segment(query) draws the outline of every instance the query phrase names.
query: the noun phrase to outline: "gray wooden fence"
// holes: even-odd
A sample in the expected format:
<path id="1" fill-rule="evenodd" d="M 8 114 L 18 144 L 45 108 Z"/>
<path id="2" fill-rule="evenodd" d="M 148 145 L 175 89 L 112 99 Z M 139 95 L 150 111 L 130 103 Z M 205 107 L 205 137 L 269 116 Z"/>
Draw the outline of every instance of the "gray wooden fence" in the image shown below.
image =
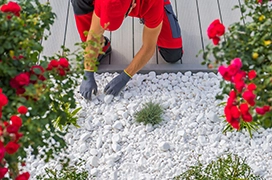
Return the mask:
<path id="1" fill-rule="evenodd" d="M 206 66 L 201 65 L 202 60 L 200 56 L 196 58 L 197 53 L 212 41 L 208 39 L 206 32 L 207 28 L 212 21 L 216 19 L 219 19 L 227 26 L 234 22 L 239 21 L 241 14 L 239 10 L 237 9 L 233 11 L 232 8 L 236 5 L 240 5 L 242 0 L 171 0 L 172 5 L 174 10 L 177 15 L 182 31 L 184 54 L 182 59 L 183 63 L 169 64 L 165 62 L 157 51 L 155 53 L 148 63 L 140 72 L 144 73 L 152 70 L 160 73 L 164 72 L 205 71 L 207 70 Z M 142 33 L 143 25 L 139 23 L 139 19 L 130 17 L 125 19 L 121 27 L 117 31 L 111 32 L 106 32 L 105 35 L 111 39 L 113 51 L 111 55 L 102 61 L 99 67 L 99 72 L 120 72 L 129 64 L 141 46 Z M 74 45 L 76 42 L 80 42 L 80 39 L 76 29 L 72 7 L 69 0 L 41 0 L 41 2 L 49 1 L 54 11 L 57 15 L 57 19 L 51 29 L 51 35 L 48 40 L 43 42 L 44 49 L 43 54 L 49 56 L 61 50 L 61 46 L 64 45 L 72 51 L 79 47 Z"/>

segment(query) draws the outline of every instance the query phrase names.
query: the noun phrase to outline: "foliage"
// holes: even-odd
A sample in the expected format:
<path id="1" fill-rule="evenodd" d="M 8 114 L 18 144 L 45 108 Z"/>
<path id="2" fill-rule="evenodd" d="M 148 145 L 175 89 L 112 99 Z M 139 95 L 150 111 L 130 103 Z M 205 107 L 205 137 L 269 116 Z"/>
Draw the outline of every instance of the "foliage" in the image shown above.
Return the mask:
<path id="1" fill-rule="evenodd" d="M 142 121 L 145 125 L 147 124 L 151 124 L 153 125 L 158 124 L 163 120 L 162 117 L 163 110 L 161 106 L 159 104 L 151 102 L 148 102 L 143 105 L 144 106 L 143 109 L 142 109 L 134 114 L 134 116 L 136 120 L 136 122 L 141 123 Z"/>
<path id="2" fill-rule="evenodd" d="M 253 174 L 252 170 L 249 165 L 246 164 L 246 159 L 242 159 L 237 155 L 228 154 L 228 155 L 224 157 L 224 156 L 219 157 L 214 161 L 210 163 L 205 167 L 202 163 L 198 162 L 198 164 L 194 166 L 190 166 L 190 168 L 186 171 L 180 175 L 175 177 L 174 179 L 177 180 L 214 180 L 223 179 L 240 180 L 244 179 L 245 180 L 260 180 L 264 178 L 262 178 Z"/>
<path id="3" fill-rule="evenodd" d="M 230 130 L 234 128 L 239 130 L 246 129 L 251 133 L 251 131 L 256 129 L 258 125 L 260 125 L 265 128 L 272 128 L 272 113 L 271 109 L 272 103 L 272 46 L 271 40 L 272 34 L 272 22 L 271 3 L 267 0 L 260 1 L 252 0 L 245 0 L 244 4 L 241 7 L 237 6 L 234 8 L 239 8 L 243 14 L 240 22 L 234 23 L 228 27 L 228 32 L 224 32 L 220 23 L 219 20 L 214 21 L 209 27 L 207 31 L 209 38 L 213 40 L 213 44 L 206 45 L 203 55 L 204 60 L 203 63 L 210 67 L 219 67 L 219 71 L 223 78 L 220 85 L 222 92 L 217 95 L 217 98 L 222 99 L 233 90 L 236 95 L 232 105 L 234 112 L 228 114 L 240 113 L 240 116 L 232 117 L 231 123 L 230 118 L 226 117 L 228 123 L 230 123 L 225 130 Z M 240 107 L 243 104 L 248 105 L 247 115 L 252 116 L 252 120 L 249 122 L 244 119 L 242 111 Z M 231 62 L 238 58 L 241 60 L 241 67 L 238 68 Z M 256 77 L 250 79 L 250 73 L 256 73 Z M 250 104 L 249 98 L 253 99 Z M 220 43 L 220 36 L 223 41 Z M 251 90 L 247 89 L 251 86 Z M 256 86 L 256 88 L 252 88 L 252 86 Z M 223 66 L 227 64 L 229 66 Z"/>
<path id="4" fill-rule="evenodd" d="M 69 160 L 66 162 L 64 162 L 63 161 L 61 170 L 57 170 L 54 168 L 47 168 L 45 169 L 46 173 L 45 175 L 40 175 L 36 177 L 37 179 L 38 180 L 84 180 L 88 179 L 88 171 L 79 169 L 80 168 L 81 168 L 84 163 L 84 161 L 81 161 L 77 163 L 74 165 L 69 165 Z"/>
<path id="5" fill-rule="evenodd" d="M 48 37 L 45 32 L 50 30 L 50 27 L 53 23 L 56 15 L 52 11 L 50 4 L 42 4 L 37 0 L 17 0 L 18 4 L 15 2 L 8 2 L 5 0 L 0 0 L 0 70 L 0 166 L 1 172 L 6 171 L 2 175 L 13 179 L 21 173 L 18 168 L 18 163 L 23 163 L 23 159 L 26 158 L 26 150 L 23 148 L 31 146 L 34 155 L 40 154 L 45 154 L 44 159 L 49 160 L 53 154 L 66 147 L 63 137 L 66 133 L 64 128 L 69 124 L 76 125 L 76 114 L 80 109 L 76 107 L 76 102 L 74 98 L 74 87 L 78 85 L 78 79 L 81 72 L 78 67 L 71 68 L 69 57 L 69 50 L 63 47 L 64 54 L 51 57 L 39 57 L 43 49 L 41 42 L 42 39 L 46 40 Z M 52 138 L 59 143 L 50 144 L 46 139 Z M 76 56 L 77 60 L 81 60 L 82 54 L 78 53 Z M 44 152 L 41 152 L 40 147 L 46 147 Z"/>

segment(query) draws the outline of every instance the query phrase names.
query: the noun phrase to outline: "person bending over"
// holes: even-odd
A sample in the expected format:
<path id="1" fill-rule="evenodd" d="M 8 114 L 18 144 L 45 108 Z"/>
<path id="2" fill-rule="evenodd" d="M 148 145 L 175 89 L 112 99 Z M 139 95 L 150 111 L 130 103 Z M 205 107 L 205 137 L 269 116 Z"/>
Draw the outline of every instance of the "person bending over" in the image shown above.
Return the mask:
<path id="1" fill-rule="evenodd" d="M 86 99 L 91 99 L 92 93 L 97 94 L 97 86 L 94 75 L 97 63 L 94 61 L 99 61 L 109 54 L 111 50 L 110 41 L 103 34 L 105 30 L 110 31 L 115 31 L 120 27 L 123 21 L 127 16 L 140 18 L 144 24 L 142 42 L 142 46 L 128 66 L 117 76 L 108 83 L 104 89 L 104 94 L 118 95 L 132 77 L 135 74 L 144 67 L 154 54 L 156 46 L 158 46 L 159 51 L 164 60 L 169 63 L 175 63 L 181 59 L 183 54 L 181 33 L 177 18 L 174 13 L 171 4 L 169 0 L 88 0 L 71 0 L 74 9 L 77 28 L 82 41 L 100 41 L 99 43 L 104 42 L 103 50 L 105 54 L 100 56 L 98 50 L 90 45 L 86 47 L 85 52 L 90 52 L 91 49 L 94 53 L 86 53 L 84 57 L 84 78 L 80 86 L 80 94 Z M 84 36 L 84 31 L 88 31 L 87 36 Z M 99 37 L 95 39 L 94 34 Z"/>

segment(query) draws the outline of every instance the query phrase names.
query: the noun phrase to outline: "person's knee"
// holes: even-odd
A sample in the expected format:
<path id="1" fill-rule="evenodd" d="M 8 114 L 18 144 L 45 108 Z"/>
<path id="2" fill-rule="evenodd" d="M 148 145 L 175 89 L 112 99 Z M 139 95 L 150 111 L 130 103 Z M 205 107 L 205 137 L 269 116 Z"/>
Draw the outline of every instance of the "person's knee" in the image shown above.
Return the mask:
<path id="1" fill-rule="evenodd" d="M 168 63 L 175 63 L 182 59 L 183 53 L 183 52 L 182 48 L 175 49 L 159 48 L 159 51 L 164 60 Z"/>

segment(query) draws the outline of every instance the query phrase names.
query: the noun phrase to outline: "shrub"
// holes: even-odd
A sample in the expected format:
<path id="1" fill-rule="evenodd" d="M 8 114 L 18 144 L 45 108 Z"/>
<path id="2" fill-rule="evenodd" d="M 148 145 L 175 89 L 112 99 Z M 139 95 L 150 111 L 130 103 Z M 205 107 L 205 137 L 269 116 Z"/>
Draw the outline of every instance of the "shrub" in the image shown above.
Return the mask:
<path id="1" fill-rule="evenodd" d="M 259 180 L 264 179 L 259 176 L 254 175 L 250 166 L 245 163 L 246 159 L 245 158 L 243 159 L 237 155 L 233 155 L 229 154 L 228 155 L 219 157 L 214 161 L 213 161 L 206 166 L 205 167 L 202 163 L 198 162 L 198 164 L 194 166 L 190 166 L 190 168 L 186 171 L 180 175 L 175 177 L 174 180 L 215 180 L 224 179 L 239 180 L 243 179 L 250 180 Z"/>
<path id="2" fill-rule="evenodd" d="M 76 180 L 87 180 L 88 178 L 88 171 L 84 170 L 81 169 L 83 165 L 86 162 L 82 161 L 82 160 L 74 165 L 69 165 L 69 160 L 66 162 L 61 163 L 62 167 L 60 170 L 56 170 L 55 168 L 45 168 L 46 174 L 37 176 L 37 180 Z"/>
<path id="3" fill-rule="evenodd" d="M 46 40 L 48 36 L 44 36 L 45 32 L 50 30 L 50 25 L 54 23 L 55 16 L 49 4 L 42 4 L 37 0 L 17 0 L 17 2 L 8 2 L 5 0 L 0 0 L 0 70 L 0 172 L 1 170 L 0 178 L 6 177 L 14 179 L 22 176 L 28 179 L 30 174 L 26 173 L 22 173 L 18 168 L 18 163 L 24 163 L 24 158 L 26 158 L 26 148 L 31 147 L 33 155 L 44 154 L 45 161 L 50 159 L 53 154 L 66 147 L 63 137 L 66 133 L 63 128 L 70 124 L 77 125 L 75 116 L 79 109 L 76 109 L 76 102 L 74 98 L 74 87 L 78 85 L 77 77 L 79 79 L 80 71 L 76 68 L 72 69 L 68 55 L 68 49 L 63 49 L 66 54 L 40 58 L 39 56 L 43 49 L 41 42 L 42 38 Z M 53 138 L 57 143 L 49 143 L 49 138 Z"/>
<path id="4" fill-rule="evenodd" d="M 136 122 L 140 123 L 149 124 L 156 125 L 154 124 L 158 124 L 163 121 L 162 116 L 163 111 L 161 106 L 158 104 L 152 102 L 148 102 L 143 105 L 143 109 L 142 109 L 134 114 L 134 116 L 136 120 Z"/>
<path id="5" fill-rule="evenodd" d="M 213 40 L 213 44 L 207 45 L 203 53 L 204 63 L 209 67 L 219 67 L 218 70 L 223 77 L 221 83 L 222 93 L 217 94 L 217 98 L 222 99 L 227 95 L 229 97 L 225 109 L 225 114 L 228 124 L 225 130 L 233 130 L 233 128 L 238 130 L 247 129 L 252 136 L 251 129 L 255 130 L 260 125 L 265 128 L 272 128 L 272 90 L 272 49 L 271 38 L 272 24 L 271 3 L 267 0 L 260 1 L 252 0 L 245 0 L 245 3 L 240 7 L 243 14 L 240 22 L 237 22 L 229 26 L 226 33 L 223 24 L 218 20 L 212 22 L 207 31 L 209 38 Z M 239 6 L 234 7 L 239 9 Z"/>

